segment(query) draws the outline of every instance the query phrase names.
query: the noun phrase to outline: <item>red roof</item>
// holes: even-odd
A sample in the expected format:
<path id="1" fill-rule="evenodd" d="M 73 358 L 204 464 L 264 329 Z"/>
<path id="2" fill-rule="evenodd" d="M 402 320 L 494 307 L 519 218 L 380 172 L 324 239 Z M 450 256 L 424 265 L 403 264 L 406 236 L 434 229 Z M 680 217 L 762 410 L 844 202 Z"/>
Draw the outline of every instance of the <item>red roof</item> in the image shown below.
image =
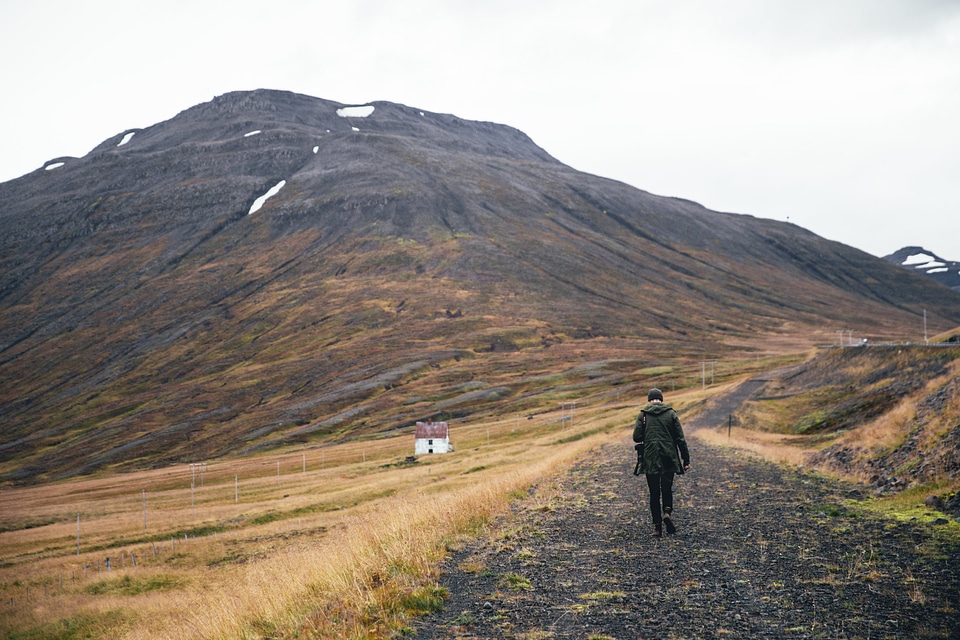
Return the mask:
<path id="1" fill-rule="evenodd" d="M 449 430 L 447 422 L 417 422 L 415 439 L 449 438 Z"/>

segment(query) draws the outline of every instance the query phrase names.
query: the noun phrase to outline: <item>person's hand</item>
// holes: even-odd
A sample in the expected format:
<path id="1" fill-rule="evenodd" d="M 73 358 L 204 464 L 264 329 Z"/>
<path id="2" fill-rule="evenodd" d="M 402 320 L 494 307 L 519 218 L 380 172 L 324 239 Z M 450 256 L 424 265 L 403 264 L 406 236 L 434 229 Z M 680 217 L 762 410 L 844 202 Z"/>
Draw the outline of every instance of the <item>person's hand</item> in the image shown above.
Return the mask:
<path id="1" fill-rule="evenodd" d="M 690 469 L 690 463 L 688 462 L 686 463 L 684 463 L 683 468 L 684 466 L 684 471 L 686 471 Z"/>

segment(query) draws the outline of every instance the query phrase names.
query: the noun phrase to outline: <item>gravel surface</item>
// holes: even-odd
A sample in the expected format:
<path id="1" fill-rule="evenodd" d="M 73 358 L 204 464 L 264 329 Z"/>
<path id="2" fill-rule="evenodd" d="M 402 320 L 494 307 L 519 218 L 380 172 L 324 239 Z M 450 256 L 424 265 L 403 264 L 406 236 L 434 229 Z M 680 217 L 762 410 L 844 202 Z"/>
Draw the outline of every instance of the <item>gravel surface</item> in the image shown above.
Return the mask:
<path id="1" fill-rule="evenodd" d="M 631 475 L 635 459 L 630 442 L 610 443 L 564 474 L 545 482 L 486 535 L 449 555 L 440 583 L 451 592 L 444 611 L 415 621 L 417 638 L 633 639 L 672 638 L 960 638 L 960 549 L 936 543 L 934 526 L 884 520 L 858 510 L 859 489 L 690 441 L 693 469 L 675 482 L 676 534 L 653 540 L 644 479 Z"/>

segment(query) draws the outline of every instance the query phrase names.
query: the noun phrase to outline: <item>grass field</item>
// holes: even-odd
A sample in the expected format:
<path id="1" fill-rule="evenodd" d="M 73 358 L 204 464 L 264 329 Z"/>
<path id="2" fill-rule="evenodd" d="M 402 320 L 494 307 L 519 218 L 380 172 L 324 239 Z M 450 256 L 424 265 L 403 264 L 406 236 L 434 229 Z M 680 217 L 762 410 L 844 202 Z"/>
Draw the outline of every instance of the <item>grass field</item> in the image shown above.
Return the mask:
<path id="1" fill-rule="evenodd" d="M 455 452 L 408 461 L 414 445 L 410 434 L 242 459 L 91 478 L 0 492 L 0 629 L 6 638 L 214 638 L 305 637 L 386 637 L 402 631 L 409 617 L 440 606 L 443 594 L 436 592 L 436 564 L 448 548 L 509 508 L 510 501 L 604 440 L 624 439 L 625 461 L 630 464 L 629 432 L 639 401 L 617 401 L 584 401 L 575 409 L 545 411 L 528 420 L 520 416 L 451 426 Z"/>
<path id="2" fill-rule="evenodd" d="M 411 460 L 413 433 L 365 438 L 331 446 L 306 446 L 258 456 L 211 461 L 134 473 L 108 474 L 26 488 L 4 488 L 0 493 L 0 633 L 4 638 L 39 640 L 85 638 L 385 638 L 405 634 L 413 617 L 442 607 L 446 595 L 438 586 L 438 562 L 451 549 L 509 510 L 511 502 L 604 442 L 623 442 L 624 464 L 632 465 L 631 427 L 647 387 L 654 383 L 668 390 L 668 400 L 686 416 L 694 415 L 708 398 L 758 371 L 784 365 L 783 357 L 717 363 L 709 378 L 699 362 L 639 371 L 633 381 L 614 392 L 585 388 L 575 410 L 561 409 L 556 399 L 570 400 L 566 391 L 535 411 L 450 422 L 455 452 Z M 694 437 L 717 445 L 741 447 L 794 466 L 805 463 L 809 452 L 822 446 L 816 434 L 797 435 L 772 423 L 769 432 L 755 429 L 701 429 Z M 899 406 L 886 419 L 894 424 L 905 415 Z M 549 491 L 537 494 L 549 510 Z"/>

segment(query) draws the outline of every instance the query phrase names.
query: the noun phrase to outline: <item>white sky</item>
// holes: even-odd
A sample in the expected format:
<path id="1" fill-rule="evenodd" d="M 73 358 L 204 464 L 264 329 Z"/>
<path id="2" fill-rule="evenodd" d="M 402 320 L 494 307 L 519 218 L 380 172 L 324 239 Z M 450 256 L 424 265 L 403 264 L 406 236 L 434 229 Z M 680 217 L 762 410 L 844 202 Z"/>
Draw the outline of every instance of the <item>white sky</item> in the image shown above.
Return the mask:
<path id="1" fill-rule="evenodd" d="M 960 261 L 960 3 L 956 0 L 435 0 L 274 0 L 270 2 L 191 0 L 0 0 L 0 182 L 18 177 L 59 156 L 83 156 L 103 140 L 126 129 L 149 126 L 230 90 L 282 89 L 356 105 L 383 99 L 422 109 L 515 126 L 558 159 L 582 171 L 620 180 L 653 193 L 685 197 L 713 209 L 791 221 L 824 236 L 882 256 L 908 245 L 920 245 L 946 259 Z"/>

